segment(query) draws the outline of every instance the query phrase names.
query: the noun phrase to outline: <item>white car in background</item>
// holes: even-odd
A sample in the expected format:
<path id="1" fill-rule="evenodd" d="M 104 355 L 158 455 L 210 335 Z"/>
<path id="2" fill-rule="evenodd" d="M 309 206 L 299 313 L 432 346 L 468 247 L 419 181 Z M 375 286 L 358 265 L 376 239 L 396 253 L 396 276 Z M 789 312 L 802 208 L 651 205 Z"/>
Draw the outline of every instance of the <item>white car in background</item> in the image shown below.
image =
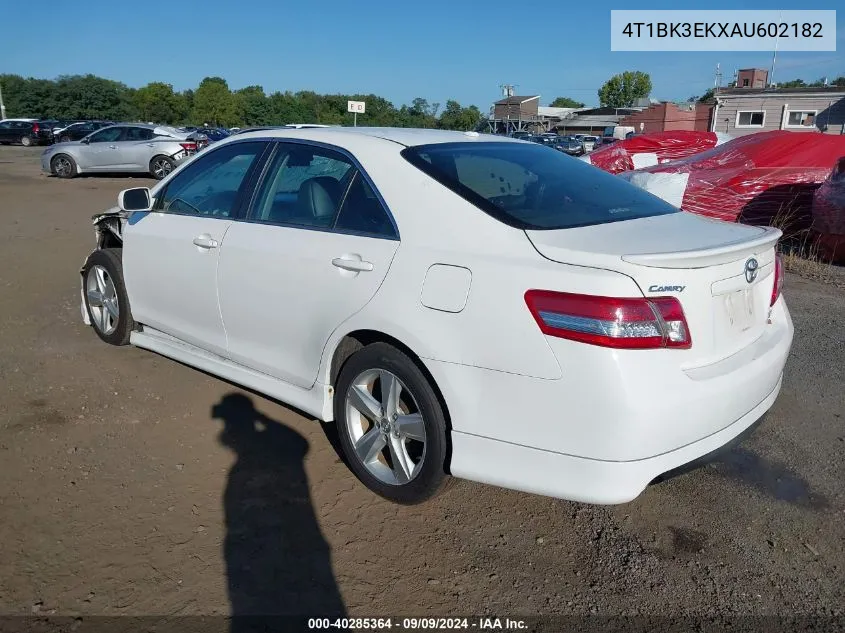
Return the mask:
<path id="1" fill-rule="evenodd" d="M 658 477 L 724 447 L 756 424 L 777 399 L 794 329 L 781 292 L 783 269 L 775 248 L 781 231 L 721 222 L 687 214 L 609 174 L 539 144 L 473 133 L 399 129 L 310 128 L 250 132 L 215 143 L 154 187 L 122 191 L 117 208 L 94 217 L 98 243 L 81 270 L 83 319 L 108 343 L 149 349 L 288 403 L 322 421 L 335 421 L 349 467 L 370 490 L 399 503 L 416 503 L 435 495 L 449 475 L 577 501 L 608 504 L 630 502 Z"/>

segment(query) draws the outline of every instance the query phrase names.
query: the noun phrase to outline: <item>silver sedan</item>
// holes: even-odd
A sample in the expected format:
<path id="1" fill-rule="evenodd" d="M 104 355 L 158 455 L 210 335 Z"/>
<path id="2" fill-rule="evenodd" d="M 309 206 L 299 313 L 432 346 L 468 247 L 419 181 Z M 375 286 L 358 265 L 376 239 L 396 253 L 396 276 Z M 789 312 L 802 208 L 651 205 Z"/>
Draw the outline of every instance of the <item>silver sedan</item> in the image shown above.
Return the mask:
<path id="1" fill-rule="evenodd" d="M 71 178 L 81 174 L 101 172 L 110 173 L 148 173 L 159 180 L 165 177 L 182 162 L 197 152 L 198 148 L 197 140 L 192 135 L 170 127 L 140 124 L 120 124 L 102 128 L 79 141 L 58 143 L 45 150 L 41 159 L 42 172 L 62 178 Z"/>

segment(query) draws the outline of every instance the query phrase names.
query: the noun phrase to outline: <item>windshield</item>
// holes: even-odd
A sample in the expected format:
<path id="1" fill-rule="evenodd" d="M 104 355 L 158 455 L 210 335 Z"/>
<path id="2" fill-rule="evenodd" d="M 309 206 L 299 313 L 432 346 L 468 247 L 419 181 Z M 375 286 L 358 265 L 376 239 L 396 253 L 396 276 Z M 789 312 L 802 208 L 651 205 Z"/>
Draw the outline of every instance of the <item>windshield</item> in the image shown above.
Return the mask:
<path id="1" fill-rule="evenodd" d="M 506 224 L 517 228 L 539 230 L 572 228 L 674 213 L 680 211 L 661 199 L 589 164 L 542 145 L 510 142 L 485 142 L 481 143 L 449 143 L 409 147 L 401 152 L 404 158 L 433 178 L 485 212 Z"/>

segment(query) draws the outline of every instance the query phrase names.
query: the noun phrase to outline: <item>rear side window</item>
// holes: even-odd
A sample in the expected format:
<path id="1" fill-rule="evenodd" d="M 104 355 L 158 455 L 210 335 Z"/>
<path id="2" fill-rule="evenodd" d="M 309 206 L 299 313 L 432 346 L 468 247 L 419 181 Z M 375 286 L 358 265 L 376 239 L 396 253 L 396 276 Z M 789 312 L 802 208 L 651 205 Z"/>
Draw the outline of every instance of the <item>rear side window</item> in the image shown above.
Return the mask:
<path id="1" fill-rule="evenodd" d="M 153 138 L 153 130 L 146 128 L 130 127 L 126 129 L 124 140 L 129 141 L 138 141 L 149 140 Z"/>
<path id="2" fill-rule="evenodd" d="M 412 164 L 480 209 L 509 226 L 529 230 L 547 230 L 581 227 L 679 212 L 677 208 L 615 176 L 549 147 L 535 144 L 484 142 L 448 143 L 405 148 L 401 154 Z"/>

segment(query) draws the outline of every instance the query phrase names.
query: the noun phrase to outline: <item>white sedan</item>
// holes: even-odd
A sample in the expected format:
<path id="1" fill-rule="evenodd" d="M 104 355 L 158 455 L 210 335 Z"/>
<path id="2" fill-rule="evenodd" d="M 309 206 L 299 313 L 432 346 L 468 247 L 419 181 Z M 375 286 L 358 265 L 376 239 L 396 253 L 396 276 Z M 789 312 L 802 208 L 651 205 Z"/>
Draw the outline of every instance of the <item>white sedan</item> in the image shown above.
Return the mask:
<path id="1" fill-rule="evenodd" d="M 105 342 L 149 349 L 285 402 L 323 421 L 335 421 L 349 467 L 372 491 L 399 503 L 416 503 L 435 495 L 449 475 L 561 498 L 608 505 L 632 500 L 657 478 L 727 445 L 759 421 L 777 398 L 794 330 L 781 290 L 783 271 L 776 247 L 781 231 L 721 222 L 687 214 L 616 177 L 540 144 L 474 133 L 400 129 L 308 128 L 249 132 L 221 141 L 188 161 L 154 187 L 124 190 L 115 209 L 94 217 L 99 242 L 82 269 L 82 316 Z"/>

